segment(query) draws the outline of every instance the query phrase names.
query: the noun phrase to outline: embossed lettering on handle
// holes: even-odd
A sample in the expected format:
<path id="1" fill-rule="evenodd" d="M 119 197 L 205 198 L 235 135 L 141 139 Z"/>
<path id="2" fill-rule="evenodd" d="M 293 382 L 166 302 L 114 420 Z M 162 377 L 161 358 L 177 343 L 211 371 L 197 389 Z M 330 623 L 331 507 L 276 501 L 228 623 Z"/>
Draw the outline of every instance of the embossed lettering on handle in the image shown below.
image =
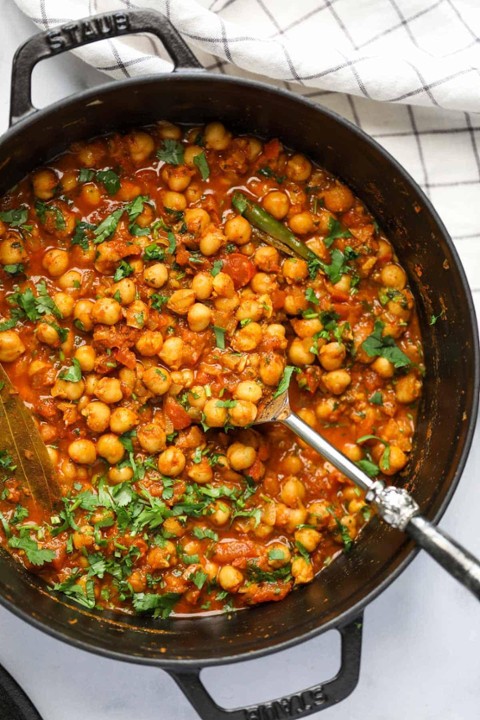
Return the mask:
<path id="1" fill-rule="evenodd" d="M 202 68 L 191 51 L 168 19 L 154 10 L 131 11 L 107 13 L 67 23 L 54 29 L 36 34 L 18 49 L 13 61 L 11 95 L 10 125 L 24 118 L 36 111 L 31 102 L 31 77 L 33 69 L 40 60 L 101 40 L 133 33 L 152 33 L 160 39 L 168 52 L 174 64 L 174 69 L 184 69 L 197 70 Z"/>
<path id="2" fill-rule="evenodd" d="M 87 42 L 91 42 L 117 36 L 118 34 L 127 32 L 130 28 L 130 20 L 128 14 L 121 12 L 117 12 L 110 14 L 106 14 L 100 17 L 95 17 L 66 24 L 57 29 L 52 30 L 47 32 L 46 39 L 52 53 L 57 53 L 72 49 Z"/>
<path id="3" fill-rule="evenodd" d="M 245 720 L 279 720 L 279 718 L 298 718 L 299 716 L 320 710 L 327 700 L 322 686 L 318 685 L 300 693 L 294 694 L 263 704 L 258 705 L 253 709 L 246 708 L 244 711 L 245 715 Z"/>

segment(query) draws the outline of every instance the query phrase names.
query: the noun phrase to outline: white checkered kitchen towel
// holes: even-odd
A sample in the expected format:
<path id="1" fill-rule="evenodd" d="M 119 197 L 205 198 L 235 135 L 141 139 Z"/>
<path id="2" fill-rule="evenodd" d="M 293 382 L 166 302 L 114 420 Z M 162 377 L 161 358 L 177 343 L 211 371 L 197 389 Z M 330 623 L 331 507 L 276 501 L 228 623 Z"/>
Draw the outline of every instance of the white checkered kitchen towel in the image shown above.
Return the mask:
<path id="1" fill-rule="evenodd" d="M 480 114 L 480 25 L 480 0 L 290 0 L 145 0 L 134 3 L 130 0 L 15 0 L 18 6 L 42 29 L 100 12 L 139 7 L 151 7 L 165 14 L 182 34 L 202 64 L 215 72 L 258 77 L 298 92 L 346 116 L 378 140 L 405 166 L 430 196 L 456 242 L 472 286 L 480 300 Z M 115 78 L 165 71 L 171 66 L 159 42 L 147 36 L 104 41 L 76 51 L 80 58 Z"/>

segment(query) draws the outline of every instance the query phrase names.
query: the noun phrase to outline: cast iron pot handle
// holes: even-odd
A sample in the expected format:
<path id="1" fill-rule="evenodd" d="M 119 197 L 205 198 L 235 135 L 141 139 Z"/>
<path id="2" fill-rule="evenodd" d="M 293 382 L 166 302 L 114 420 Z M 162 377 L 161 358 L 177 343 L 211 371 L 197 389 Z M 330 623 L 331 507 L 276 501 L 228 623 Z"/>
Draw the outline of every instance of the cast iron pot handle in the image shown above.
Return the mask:
<path id="1" fill-rule="evenodd" d="M 50 30 L 36 34 L 19 47 L 13 59 L 10 116 L 10 126 L 36 111 L 31 99 L 31 78 L 34 67 L 41 60 L 96 41 L 134 33 L 152 33 L 162 41 L 174 64 L 174 69 L 203 69 L 178 32 L 167 18 L 153 10 L 132 11 L 105 13 L 64 24 Z"/>
<path id="2" fill-rule="evenodd" d="M 305 690 L 264 703 L 230 710 L 220 707 L 212 698 L 201 681 L 199 669 L 168 671 L 177 684 L 203 720 L 272 720 L 276 718 L 301 718 L 324 709 L 345 699 L 356 687 L 359 675 L 363 624 L 363 613 L 352 622 L 337 628 L 341 635 L 341 666 L 337 675 L 329 681 L 310 687 Z"/>

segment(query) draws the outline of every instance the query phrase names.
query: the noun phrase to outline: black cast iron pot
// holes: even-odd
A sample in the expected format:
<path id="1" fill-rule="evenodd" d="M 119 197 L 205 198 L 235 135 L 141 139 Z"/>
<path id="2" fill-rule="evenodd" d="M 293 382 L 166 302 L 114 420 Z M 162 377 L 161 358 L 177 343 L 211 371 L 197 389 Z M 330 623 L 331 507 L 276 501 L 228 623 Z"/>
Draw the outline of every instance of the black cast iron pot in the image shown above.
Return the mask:
<path id="1" fill-rule="evenodd" d="M 385 229 L 409 275 L 422 325 L 427 371 L 408 486 L 427 519 L 438 520 L 448 504 L 464 466 L 475 426 L 479 380 L 477 327 L 471 295 L 455 249 L 445 229 L 426 197 L 399 164 L 368 136 L 338 116 L 296 96 L 256 82 L 205 74 L 169 22 L 152 11 L 106 14 L 38 34 L 21 47 L 14 59 L 11 112 L 12 126 L 0 142 L 0 194 L 9 189 L 27 173 L 65 149 L 71 142 L 165 118 L 174 122 L 201 123 L 219 118 L 233 131 L 276 137 L 312 158 L 352 187 Z M 169 672 L 203 718 L 211 720 L 248 718 L 252 720 L 307 715 L 342 700 L 355 688 L 359 672 L 363 608 L 401 572 L 415 555 L 415 547 L 404 535 L 373 518 L 350 553 L 333 562 L 313 583 L 290 594 L 285 600 L 226 616 L 175 618 L 166 621 L 89 611 L 50 593 L 5 553 L 0 554 L 0 603 L 40 629 L 75 646 L 121 660 L 158 666 Z M 218 706 L 206 691 L 198 676 L 202 667 L 248 659 L 291 646 L 335 627 L 342 636 L 342 664 L 337 677 L 296 694 L 262 705 L 228 711 Z M 173 74 L 116 82 L 78 94 L 38 112 L 31 106 L 30 83 L 32 69 L 39 60 L 98 39 L 134 32 L 150 32 L 161 38 L 177 67 Z M 432 313 L 445 309 L 444 320 L 431 328 L 427 322 Z"/>

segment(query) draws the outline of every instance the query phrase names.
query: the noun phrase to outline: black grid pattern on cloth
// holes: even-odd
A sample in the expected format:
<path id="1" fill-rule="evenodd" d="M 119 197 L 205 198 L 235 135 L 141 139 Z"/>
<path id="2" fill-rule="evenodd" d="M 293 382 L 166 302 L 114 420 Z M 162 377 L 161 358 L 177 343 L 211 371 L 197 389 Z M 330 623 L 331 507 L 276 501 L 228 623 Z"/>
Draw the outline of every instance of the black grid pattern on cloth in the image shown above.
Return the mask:
<path id="1" fill-rule="evenodd" d="M 467 76 L 480 98 L 480 73 L 478 65 L 478 52 L 480 45 L 480 3 L 476 15 L 472 4 L 463 0 L 363 0 L 352 5 L 351 0 L 302 0 L 298 3 L 285 0 L 155 0 L 14 0 L 42 30 L 71 19 L 110 10 L 146 6 L 158 9 L 175 22 L 203 65 L 212 72 L 260 79 L 300 94 L 346 117 L 377 140 L 409 171 L 433 202 L 453 237 L 465 265 L 472 287 L 480 290 L 480 228 L 476 218 L 480 204 L 480 114 L 440 109 L 443 99 L 441 91 Z M 399 43 L 406 43 L 434 61 L 442 44 L 441 56 L 453 58 L 449 72 L 426 78 L 414 58 L 407 63 L 412 70 L 405 91 L 381 99 L 411 104 L 394 105 L 373 100 L 368 56 Z M 155 64 L 168 57 L 157 39 L 144 35 L 115 41 L 105 41 L 94 46 L 95 55 L 84 49 L 79 54 L 100 70 L 119 78 L 166 69 Z M 291 43 L 304 42 L 305 54 L 313 52 L 312 39 L 317 36 L 319 43 L 326 33 L 332 39 L 337 52 L 330 65 L 311 72 L 312 63 L 304 65 L 292 56 Z M 275 79 L 251 73 L 248 68 L 258 67 L 252 54 L 257 53 L 262 43 L 281 45 L 271 72 Z M 189 6 L 194 18 L 199 6 L 212 14 L 209 23 L 189 23 Z M 349 76 L 351 88 L 349 93 L 334 92 L 337 78 Z M 459 66 L 455 60 L 472 50 L 472 62 Z M 375 9 L 375 22 L 358 22 L 359 7 L 367 19 Z M 473 51 L 477 52 L 475 65 Z"/>

